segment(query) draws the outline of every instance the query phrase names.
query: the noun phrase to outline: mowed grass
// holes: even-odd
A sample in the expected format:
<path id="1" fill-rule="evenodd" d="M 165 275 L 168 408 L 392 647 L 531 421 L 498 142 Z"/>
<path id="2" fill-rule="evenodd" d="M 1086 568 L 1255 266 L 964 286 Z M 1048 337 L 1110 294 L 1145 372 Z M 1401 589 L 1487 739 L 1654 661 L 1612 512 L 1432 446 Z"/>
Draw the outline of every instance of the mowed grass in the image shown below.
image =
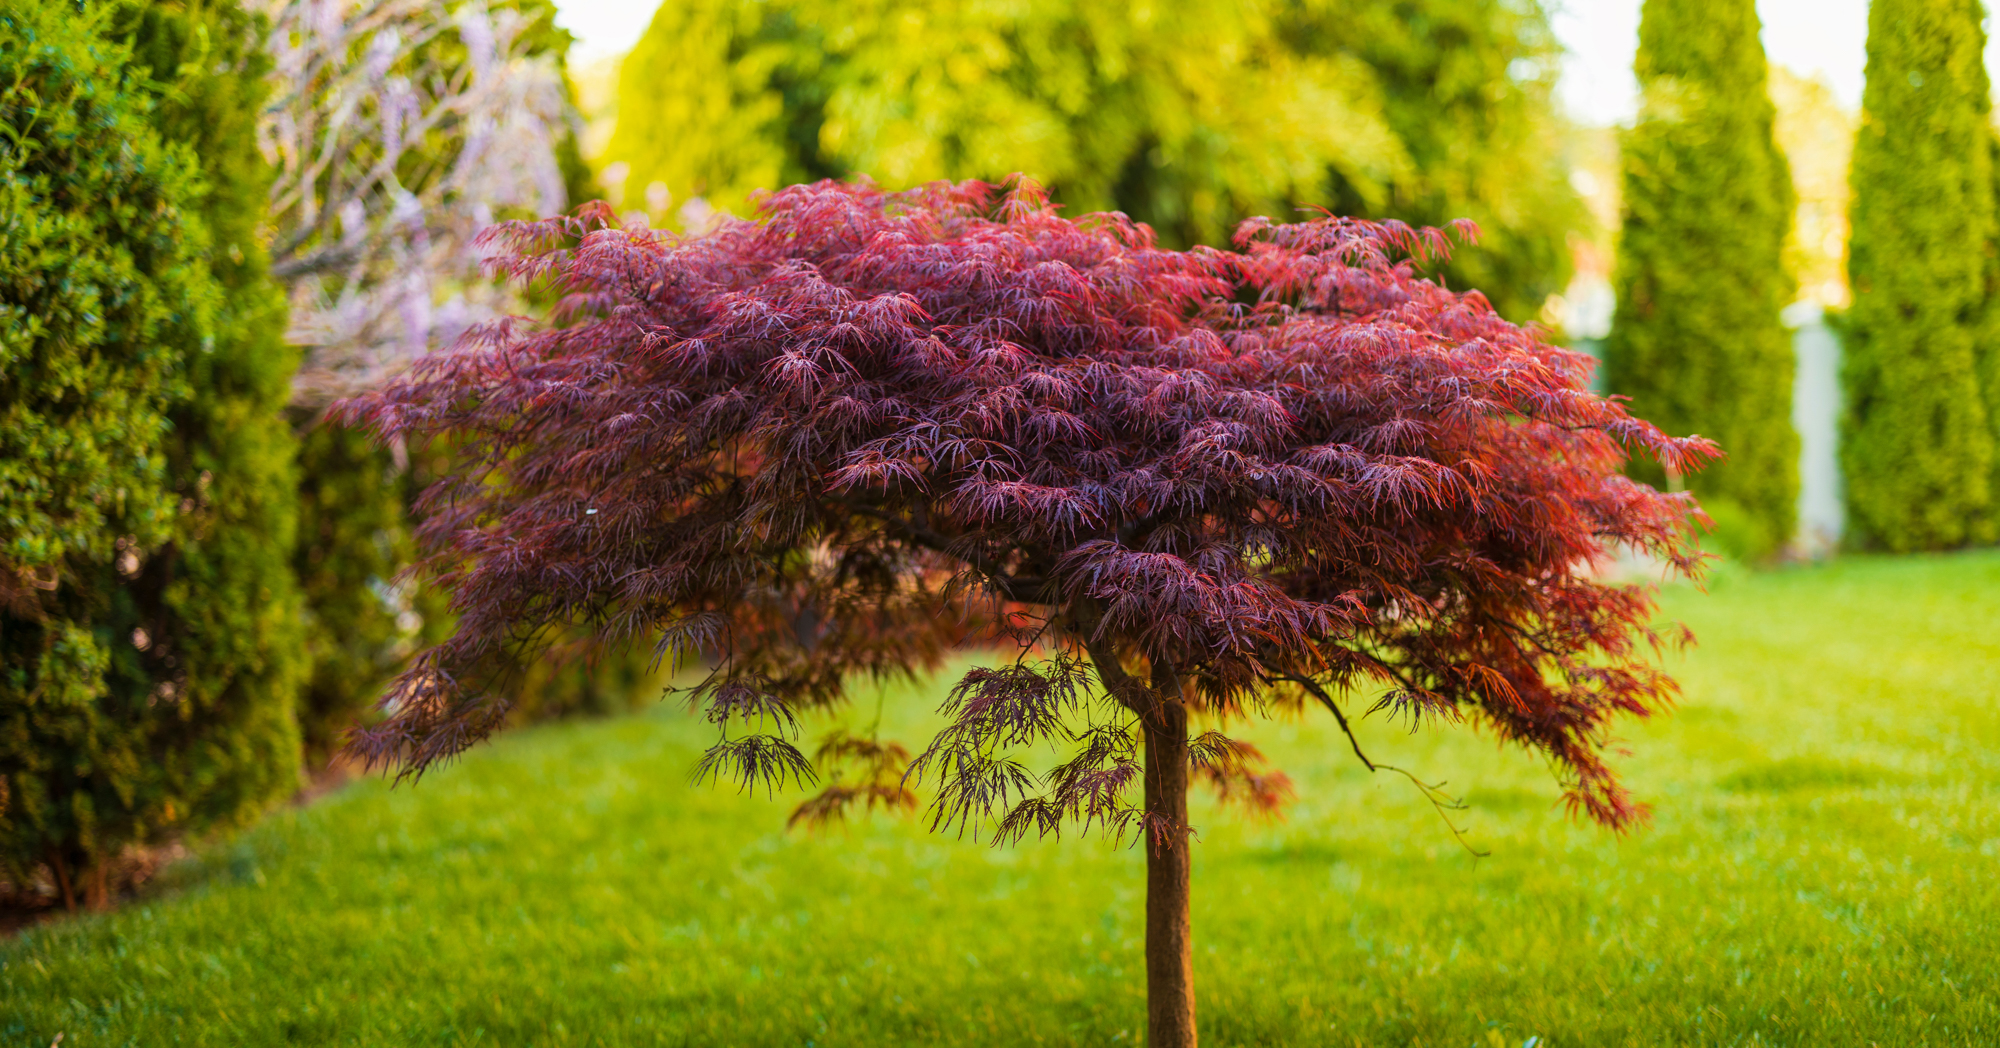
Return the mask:
<path id="1" fill-rule="evenodd" d="M 1658 810 L 1654 827 L 1625 838 L 1564 822 L 1547 768 L 1478 734 L 1363 722 L 1372 754 L 1463 790 L 1469 839 L 1492 856 L 1469 858 L 1404 780 L 1364 772 L 1321 718 L 1246 731 L 1297 778 L 1302 798 L 1284 824 L 1258 826 L 1201 804 L 1195 911 L 1202 1033 L 1206 1045 L 1598 1046 L 1633 1045 L 2000 1045 L 2000 555 L 1855 560 L 1669 589 L 1665 612 L 1694 626 L 1701 646 L 1673 663 L 1687 690 L 1677 715 L 1628 727 L 1622 768 Z M 1085 839 L 998 850 L 880 818 L 815 838 L 783 831 L 788 804 L 688 784 L 707 727 L 665 707 L 647 716 L 521 731 L 412 788 L 364 782 L 208 850 L 153 901 L 116 914 L 48 924 L 0 947 L 0 1045 L 281 1045 L 1130 1045 L 1142 1040 L 1141 854 Z M 918 734 L 943 686 L 885 695 L 888 733 Z"/>

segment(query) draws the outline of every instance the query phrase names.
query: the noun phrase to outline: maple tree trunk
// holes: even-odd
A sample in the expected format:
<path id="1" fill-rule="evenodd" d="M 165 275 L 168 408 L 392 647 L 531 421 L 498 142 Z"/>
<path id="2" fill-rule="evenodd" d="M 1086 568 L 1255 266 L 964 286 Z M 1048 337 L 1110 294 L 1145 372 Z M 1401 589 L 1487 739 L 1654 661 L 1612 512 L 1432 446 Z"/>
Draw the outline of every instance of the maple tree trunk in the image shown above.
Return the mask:
<path id="1" fill-rule="evenodd" d="M 1145 718 L 1145 804 L 1147 812 L 1161 816 L 1172 826 L 1163 837 L 1143 840 L 1147 855 L 1146 940 L 1148 1048 L 1194 1048 L 1197 1042 L 1192 971 L 1191 866 L 1187 818 L 1187 791 L 1189 775 L 1186 709 L 1179 701 L 1161 701 L 1152 718 Z"/>

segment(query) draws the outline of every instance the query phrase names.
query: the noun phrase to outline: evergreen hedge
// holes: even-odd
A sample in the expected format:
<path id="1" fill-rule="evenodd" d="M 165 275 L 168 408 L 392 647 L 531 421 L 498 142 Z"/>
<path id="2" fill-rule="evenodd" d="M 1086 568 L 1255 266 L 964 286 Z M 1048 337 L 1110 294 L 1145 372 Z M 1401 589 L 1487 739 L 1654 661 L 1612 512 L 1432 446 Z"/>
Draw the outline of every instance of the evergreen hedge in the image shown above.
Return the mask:
<path id="1" fill-rule="evenodd" d="M 239 822 L 297 784 L 298 735 L 292 704 L 302 669 L 297 592 L 288 563 L 294 524 L 293 440 L 280 414 L 294 361 L 282 338 L 286 316 L 257 235 L 266 184 L 252 134 L 263 83 L 254 20 L 235 4 L 85 6 L 36 0 L 0 15 L 0 109 L 0 190 L 11 198 L 0 258 L 8 331 L 6 468 L 19 473 L 30 496 L 6 517 L 10 574 L 35 588 L 12 587 L 0 649 L 0 750 L 10 795 L 0 822 L 0 854 L 16 872 L 45 862 L 67 897 L 106 901 L 106 869 L 125 846 Z M 112 448 L 88 464 L 74 450 Z"/>
<path id="2" fill-rule="evenodd" d="M 1854 299 L 1846 324 L 1842 448 L 1851 530 L 1858 544 L 1905 550 L 1948 548 L 1990 538 L 1995 440 L 1980 386 L 1980 357 L 1992 376 L 1994 345 L 1981 339 L 1987 324 L 1987 251 L 1996 226 L 1989 93 L 1979 6 L 1972 0 L 1875 0 L 1870 10 L 1863 116 L 1853 155 L 1849 273 Z"/>
<path id="3" fill-rule="evenodd" d="M 374 699 L 381 684 L 400 667 L 423 623 L 401 616 L 416 609 L 404 607 L 392 585 L 397 573 L 415 557 L 406 517 L 408 480 L 387 451 L 378 448 L 364 431 L 301 417 L 300 535 L 294 551 L 294 569 L 307 599 L 311 672 L 298 704 L 306 766 L 323 767 L 338 749 L 343 735 Z"/>
<path id="4" fill-rule="evenodd" d="M 1767 92 L 1767 69 L 1753 0 L 1645 0 L 1635 69 L 1643 91 L 1641 116 L 1622 140 L 1624 208 L 1616 274 L 1617 313 L 1604 353 L 1607 389 L 1632 397 L 1631 410 L 1676 435 L 1699 433 L 1719 441 L 1728 457 L 1688 482 L 1720 525 L 1736 535 L 1737 553 L 1754 558 L 1773 551 L 1794 533 L 1798 484 L 1798 439 L 1790 420 L 1794 351 L 1779 314 L 1796 291 L 1782 254 L 1796 202 L 1787 164 L 1772 135 L 1775 112 Z M 1669 480 L 1655 472 L 1644 477 L 1656 483 Z"/>

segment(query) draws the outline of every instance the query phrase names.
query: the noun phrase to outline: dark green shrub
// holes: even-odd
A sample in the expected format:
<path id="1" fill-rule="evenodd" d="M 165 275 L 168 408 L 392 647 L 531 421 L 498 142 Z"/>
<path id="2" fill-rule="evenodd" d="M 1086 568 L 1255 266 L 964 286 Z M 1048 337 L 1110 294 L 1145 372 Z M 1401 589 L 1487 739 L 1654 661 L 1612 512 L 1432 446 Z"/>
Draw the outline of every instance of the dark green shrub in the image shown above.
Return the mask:
<path id="1" fill-rule="evenodd" d="M 307 601 L 307 645 L 312 667 L 298 709 L 307 767 L 322 767 L 339 747 L 342 735 L 376 697 L 380 684 L 395 672 L 423 631 L 423 616 L 404 592 L 394 587 L 396 575 L 414 556 L 405 514 L 408 480 L 388 451 L 376 447 L 362 432 L 329 423 L 314 424 L 301 413 L 300 528 L 293 564 Z"/>
<path id="2" fill-rule="evenodd" d="M 1798 486 L 1798 440 L 1789 419 L 1794 355 L 1779 313 L 1796 291 L 1782 256 L 1795 202 L 1788 167 L 1773 138 L 1774 112 L 1753 0 L 1646 0 L 1635 67 L 1643 92 L 1641 116 L 1622 141 L 1624 209 L 1615 282 L 1619 306 L 1605 350 L 1606 388 L 1632 398 L 1632 410 L 1677 435 L 1697 433 L 1719 441 L 1728 457 L 1688 483 L 1705 503 L 1749 524 L 1735 540 L 1751 558 L 1767 555 L 1793 536 Z M 1656 484 L 1668 480 L 1655 469 L 1641 474 Z"/>
<path id="3" fill-rule="evenodd" d="M 67 328 L 28 329 L 7 366 L 10 399 L 32 428 L 7 436 L 57 449 L 117 438 L 122 456 L 148 463 L 125 497 L 97 498 L 101 516 L 84 542 L 36 542 L 62 530 L 9 514 L 9 549 L 28 552 L 9 567 L 49 583 L 7 609 L 0 719 L 10 797 L 0 842 L 11 867 L 46 862 L 71 899 L 79 878 L 94 903 L 106 899 L 105 866 L 126 845 L 237 823 L 296 785 L 298 739 L 292 704 L 301 670 L 298 600 L 288 561 L 294 518 L 293 440 L 280 415 L 294 361 L 282 341 L 285 313 L 257 235 L 265 184 L 252 133 L 262 89 L 253 20 L 234 4 L 85 7 L 30 4 L 0 18 L 0 77 L 8 135 L 0 183 L 50 235 L 17 238 L 11 223 L 0 266 L 10 277 L 5 304 L 41 321 L 61 317 Z M 88 411 L 96 386 L 68 380 L 80 359 L 125 382 L 154 356 L 150 371 L 170 377 L 108 431 Z M 75 503 L 69 465 L 32 447 L 6 457 L 49 507 Z M 100 310 L 120 321 L 91 327 Z"/>
<path id="4" fill-rule="evenodd" d="M 1995 224 L 1988 90 L 1980 12 L 1969 0 L 1876 0 L 1870 11 L 1864 113 L 1853 156 L 1849 272 L 1854 298 L 1847 325 L 1842 382 L 1846 398 L 1841 446 L 1852 530 L 1860 543 L 1897 550 L 1948 548 L 1988 537 L 1994 438 L 1981 400 L 1976 352 L 1986 299 L 1986 251 Z"/>
<path id="5" fill-rule="evenodd" d="M 0 12 L 0 384 L 0 528 L 4 528 L 0 648 L 0 769 L 6 781 L 0 851 L 15 872 L 46 859 L 70 891 L 69 871 L 169 817 L 163 803 L 136 812 L 111 784 L 141 777 L 149 754 L 142 734 L 128 730 L 127 718 L 148 712 L 143 690 L 137 707 L 112 685 L 143 675 L 137 651 L 110 627 L 109 574 L 171 539 L 177 515 L 164 450 L 168 411 L 185 400 L 185 347 L 211 336 L 219 296 L 202 260 L 207 234 L 197 212 L 202 186 L 186 151 L 168 147 L 145 125 L 152 103 L 121 69 L 125 55 L 64 6 L 29 3 Z"/>

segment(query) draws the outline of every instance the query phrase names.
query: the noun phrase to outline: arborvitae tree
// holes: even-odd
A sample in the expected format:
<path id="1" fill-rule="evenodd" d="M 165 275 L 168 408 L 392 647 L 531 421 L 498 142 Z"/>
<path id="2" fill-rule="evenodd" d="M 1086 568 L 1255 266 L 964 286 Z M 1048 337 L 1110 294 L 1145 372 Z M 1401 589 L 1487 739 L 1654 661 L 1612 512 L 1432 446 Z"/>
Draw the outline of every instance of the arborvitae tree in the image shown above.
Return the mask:
<path id="1" fill-rule="evenodd" d="M 162 451 L 169 409 L 185 400 L 185 347 L 209 337 L 218 295 L 202 259 L 207 236 L 197 213 L 201 185 L 187 151 L 167 147 L 147 125 L 152 101 L 122 68 L 126 56 L 67 4 L 28 2 L 0 10 L 0 195 L 0 416 L 0 730 L 0 851 L 14 875 L 45 861 L 71 902 L 75 867 L 130 837 L 116 791 L 97 787 L 144 774 L 145 740 L 122 719 L 132 704 L 112 692 L 106 675 L 114 660 L 129 666 L 138 659 L 129 641 L 110 629 L 103 576 L 171 538 L 176 506 Z"/>
<path id="2" fill-rule="evenodd" d="M 1689 483 L 1712 514 L 1738 534 L 1741 555 L 1761 557 L 1791 538 L 1796 518 L 1798 440 L 1790 421 L 1794 353 L 1779 314 L 1796 290 L 1783 255 L 1795 204 L 1788 166 L 1773 137 L 1775 113 L 1767 91 L 1767 66 L 1753 0 L 1645 0 L 1635 70 L 1643 90 L 1640 118 L 1622 141 L 1624 200 L 1615 284 L 1619 305 L 1605 351 L 1606 387 L 1632 398 L 1633 411 L 1675 434 L 1699 433 L 1720 442 L 1727 458 Z"/>
<path id="3" fill-rule="evenodd" d="M 1870 9 L 1863 116 L 1851 163 L 1852 209 L 1849 273 L 1854 300 L 1847 322 L 1842 383 L 1846 398 L 1841 446 L 1852 530 L 1859 543 L 1901 550 L 1948 548 L 1988 537 L 1995 445 L 1980 387 L 1978 340 L 1985 322 L 1987 248 L 1995 223 L 1988 77 L 1983 64 L 1984 37 L 1978 0 L 1875 0 Z"/>
<path id="4" fill-rule="evenodd" d="M 1508 315 L 1526 320 L 1568 279 L 1567 233 L 1586 219 L 1560 160 L 1561 121 L 1550 99 L 1558 53 L 1540 4 L 1458 0 L 1322 0 L 1168 4 L 1139 17 L 1130 5 L 1102 0 L 1037 0 L 1011 5 L 971 5 L 947 0 L 691 0 L 665 5 L 621 69 L 620 115 L 606 159 L 627 164 L 626 206 L 651 206 L 646 189 L 657 180 L 676 203 L 698 196 L 741 214 L 749 192 L 796 181 L 864 174 L 891 186 L 1025 171 L 1074 210 L 1118 209 L 1151 224 L 1166 245 L 1225 244 L 1235 219 L 1249 212 L 1288 218 L 1301 206 L 1432 223 L 1470 216 L 1485 229 L 1490 247 L 1464 251 L 1449 277 L 1457 287 L 1472 281 Z"/>
<path id="5" fill-rule="evenodd" d="M 1974 347 L 1974 365 L 1982 403 L 1993 444 L 1988 490 L 1992 506 L 1989 510 L 1988 523 L 1980 537 L 1991 540 L 2000 529 L 2000 128 L 1989 125 L 1988 158 L 1989 191 L 1994 208 L 1985 255 L 1984 311 Z"/>
<path id="6" fill-rule="evenodd" d="M 72 862 L 100 824 L 93 792 L 79 787 L 92 773 L 137 765 L 144 755 L 105 710 L 105 670 L 121 645 L 95 624 L 102 612 L 89 585 L 130 546 L 151 547 L 171 534 L 174 502 L 160 449 L 169 408 L 183 397 L 181 345 L 207 334 L 216 292 L 200 260 L 205 234 L 190 209 L 200 189 L 187 156 L 166 147 L 144 122 L 150 102 L 122 73 L 123 54 L 103 45 L 67 5 L 28 3 L 0 11 L 0 212 L 0 401 L 0 777 L 0 854 L 15 875 L 46 860 L 70 899 Z"/>
<path id="7" fill-rule="evenodd" d="M 6 371 L 12 403 L 52 446 L 92 436 L 89 412 L 101 390 L 71 359 L 109 370 L 108 391 L 118 390 L 116 362 L 164 357 L 176 379 L 170 397 L 155 395 L 156 420 L 128 410 L 120 455 L 151 462 L 150 477 L 107 499 L 93 537 L 57 548 L 10 534 L 11 574 L 34 584 L 5 609 L 5 680 L 0 682 L 0 748 L 12 797 L 0 835 L 9 865 L 47 864 L 67 900 L 107 901 L 107 866 L 126 845 L 238 822 L 296 783 L 298 737 L 292 706 L 300 669 L 297 596 L 288 563 L 293 524 L 292 439 L 280 416 L 291 373 L 281 297 L 267 274 L 257 229 L 266 184 L 252 133 L 262 88 L 252 19 L 235 5 L 129 4 L 105 7 L 53 3 L 13 10 L 0 21 L 6 120 L 14 132 L 5 160 L 24 201 L 62 236 L 6 244 L 4 269 L 15 274 L 68 264 L 67 279 L 15 283 L 4 301 L 33 319 Z M 29 455 L 31 500 L 61 506 L 68 476 Z"/>
<path id="8" fill-rule="evenodd" d="M 299 357 L 284 339 L 288 316 L 282 288 L 272 279 L 261 235 L 271 173 L 255 147 L 257 117 L 267 89 L 261 23 L 236 0 L 130 0 L 117 27 L 133 46 L 133 66 L 144 68 L 162 95 L 151 122 L 164 136 L 193 150 L 207 184 L 200 208 L 211 237 L 208 263 L 223 295 L 212 342 L 189 348 L 189 400 L 173 412 L 169 457 L 182 507 L 175 540 L 128 584 L 142 628 L 149 628 L 156 668 L 180 683 L 180 704 L 206 713 L 205 719 L 184 714 L 156 745 L 165 773 L 185 793 L 190 825 L 211 826 L 239 821 L 297 786 L 298 752 L 295 700 L 305 670 L 298 587 L 290 565 L 296 529 L 297 444 L 283 412 Z"/>

